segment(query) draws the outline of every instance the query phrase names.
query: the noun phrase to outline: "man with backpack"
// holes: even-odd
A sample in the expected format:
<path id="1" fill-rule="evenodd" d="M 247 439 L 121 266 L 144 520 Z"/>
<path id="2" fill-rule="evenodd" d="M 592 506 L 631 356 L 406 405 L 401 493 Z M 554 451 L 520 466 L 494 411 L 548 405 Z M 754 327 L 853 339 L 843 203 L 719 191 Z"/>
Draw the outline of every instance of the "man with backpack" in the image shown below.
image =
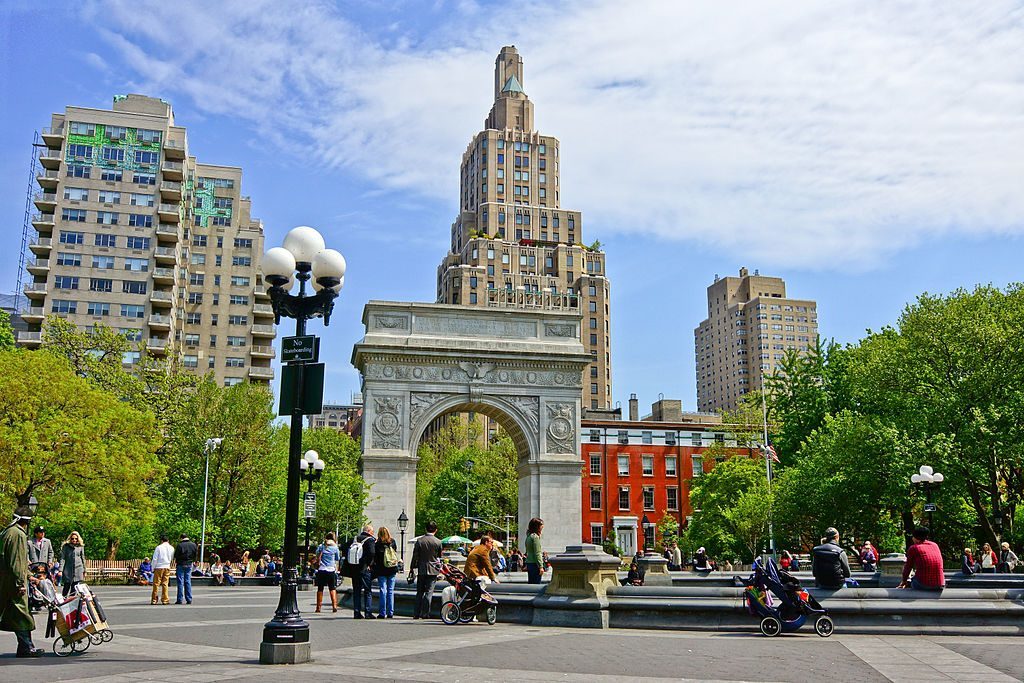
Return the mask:
<path id="1" fill-rule="evenodd" d="M 372 574 L 373 561 L 376 551 L 376 540 L 373 534 L 373 525 L 367 524 L 360 535 L 350 545 L 346 554 L 345 563 L 345 574 L 351 578 L 353 586 L 354 619 L 375 618 L 371 610 Z"/>

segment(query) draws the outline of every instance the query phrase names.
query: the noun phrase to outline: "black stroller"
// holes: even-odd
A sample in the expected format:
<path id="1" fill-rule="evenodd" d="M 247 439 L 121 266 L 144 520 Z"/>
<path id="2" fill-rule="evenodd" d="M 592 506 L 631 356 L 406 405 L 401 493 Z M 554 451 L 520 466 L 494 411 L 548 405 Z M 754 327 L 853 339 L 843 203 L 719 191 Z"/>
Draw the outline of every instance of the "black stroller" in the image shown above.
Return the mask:
<path id="1" fill-rule="evenodd" d="M 822 637 L 828 637 L 834 632 L 834 623 L 827 610 L 801 586 L 797 578 L 778 568 L 775 562 L 770 557 L 765 564 L 759 558 L 754 561 L 752 575 L 747 579 L 743 597 L 751 614 L 761 617 L 760 630 L 765 636 L 774 637 L 783 632 L 794 632 L 801 628 L 809 617 L 815 617 L 814 626 L 815 632 Z M 779 604 L 774 605 L 773 593 Z"/>

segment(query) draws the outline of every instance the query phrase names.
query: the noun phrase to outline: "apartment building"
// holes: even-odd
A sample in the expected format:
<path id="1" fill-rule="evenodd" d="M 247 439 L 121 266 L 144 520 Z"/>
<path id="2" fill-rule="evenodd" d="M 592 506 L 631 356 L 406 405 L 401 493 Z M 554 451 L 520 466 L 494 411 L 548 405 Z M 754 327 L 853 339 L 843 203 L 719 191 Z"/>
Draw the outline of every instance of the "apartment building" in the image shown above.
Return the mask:
<path id="1" fill-rule="evenodd" d="M 597 419 L 586 417 L 581 421 L 582 495 L 582 537 L 584 541 L 599 544 L 611 535 L 628 556 L 634 554 L 646 538 L 648 548 L 655 545 L 657 524 L 665 515 L 674 518 L 682 530 L 693 516 L 689 497 L 692 483 L 714 467 L 714 461 L 705 461 L 704 452 L 717 442 L 729 447 L 736 447 L 736 441 L 718 414 L 682 412 L 680 400 L 662 399 L 652 405 L 651 415 L 638 416 L 636 394 L 631 396 L 628 420 L 617 419 L 621 411 Z M 737 453 L 749 455 L 749 450 L 743 449 Z M 646 515 L 649 524 L 642 524 Z"/>
<path id="2" fill-rule="evenodd" d="M 29 244 L 32 256 L 27 265 L 30 280 L 23 289 L 29 306 L 21 313 L 29 328 L 17 337 L 22 346 L 39 346 L 44 317 L 58 314 L 85 328 L 101 323 L 125 333 L 139 348 L 124 359 L 126 364 L 136 363 L 143 353 L 179 360 L 183 366 L 199 374 L 212 373 L 218 383 L 229 385 L 245 381 L 268 383 L 273 377 L 273 312 L 258 271 L 265 238 L 262 223 L 251 216 L 251 200 L 242 194 L 241 168 L 203 163 L 190 154 L 186 129 L 176 125 L 171 106 L 162 100 L 140 95 L 115 96 L 111 110 L 67 106 L 63 113 L 52 114 L 51 125 L 42 131 L 35 203 L 38 212 L 31 220 L 35 233 Z"/>
<path id="3" fill-rule="evenodd" d="M 585 246 L 582 213 L 560 206 L 560 141 L 535 130 L 533 104 L 524 91 L 523 60 L 514 46 L 502 47 L 495 64 L 493 105 L 481 131 L 470 141 L 461 162 L 460 213 L 452 225 L 450 251 L 437 270 L 437 302 L 475 306 L 573 309 L 582 313 L 581 340 L 593 359 L 584 379 L 583 407 L 604 408 L 611 404 L 610 324 L 609 283 L 606 276 L 605 255 L 597 243 Z"/>
<path id="4" fill-rule="evenodd" d="M 707 289 L 708 318 L 695 329 L 697 404 L 700 411 L 724 411 L 736 409 L 742 396 L 750 391 L 761 389 L 766 378 L 774 372 L 788 350 L 802 351 L 816 344 L 818 335 L 817 305 L 814 300 L 788 298 L 784 279 L 761 275 L 756 270 L 752 276 L 746 268 L 741 268 L 738 277 L 717 278 Z"/>

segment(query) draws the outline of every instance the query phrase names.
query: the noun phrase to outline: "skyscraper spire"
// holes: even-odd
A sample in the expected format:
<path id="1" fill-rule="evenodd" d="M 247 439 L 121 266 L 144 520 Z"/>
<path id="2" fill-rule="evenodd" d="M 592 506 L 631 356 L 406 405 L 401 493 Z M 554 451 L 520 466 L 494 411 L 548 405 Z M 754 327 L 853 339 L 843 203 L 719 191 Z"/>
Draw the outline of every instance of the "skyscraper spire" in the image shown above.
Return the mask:
<path id="1" fill-rule="evenodd" d="M 494 91 L 495 102 L 483 127 L 489 129 L 503 130 L 508 129 L 532 133 L 534 124 L 533 107 L 523 88 L 524 77 L 523 60 L 514 46 L 507 46 L 502 48 L 495 62 Z"/>

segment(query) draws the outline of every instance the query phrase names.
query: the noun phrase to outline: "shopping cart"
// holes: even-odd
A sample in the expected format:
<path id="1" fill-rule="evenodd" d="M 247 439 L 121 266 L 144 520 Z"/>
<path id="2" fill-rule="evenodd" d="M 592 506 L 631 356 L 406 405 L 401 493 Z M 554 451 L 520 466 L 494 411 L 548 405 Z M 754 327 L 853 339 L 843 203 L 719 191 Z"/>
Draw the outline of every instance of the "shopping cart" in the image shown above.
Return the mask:
<path id="1" fill-rule="evenodd" d="M 32 586 L 33 598 L 46 606 L 49 612 L 46 637 L 57 637 L 53 644 L 53 652 L 60 657 L 83 653 L 92 645 L 98 645 L 112 641 L 114 635 L 107 625 L 105 613 L 98 599 L 85 583 L 77 583 L 69 597 L 62 599 L 57 597 L 51 585 L 41 584 Z"/>

